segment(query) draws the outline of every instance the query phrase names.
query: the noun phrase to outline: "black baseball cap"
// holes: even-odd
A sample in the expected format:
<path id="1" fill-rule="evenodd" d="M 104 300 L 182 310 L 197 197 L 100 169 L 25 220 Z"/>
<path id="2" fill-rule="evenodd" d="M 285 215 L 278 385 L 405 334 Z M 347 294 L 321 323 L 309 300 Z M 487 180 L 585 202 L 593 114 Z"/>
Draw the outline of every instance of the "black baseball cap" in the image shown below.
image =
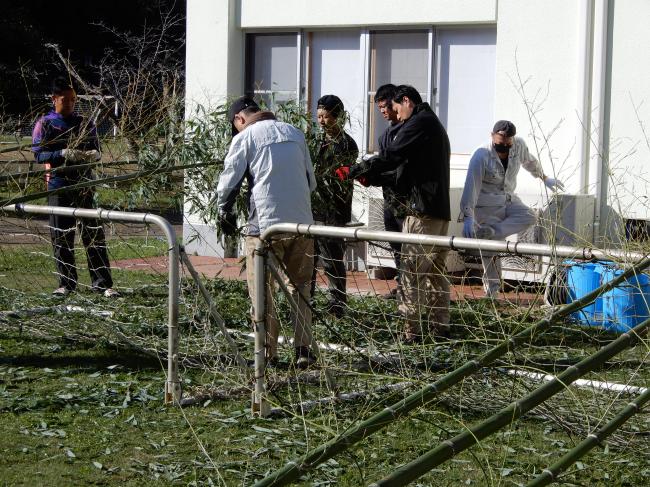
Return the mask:
<path id="1" fill-rule="evenodd" d="M 247 96 L 243 96 L 234 101 L 230 106 L 228 113 L 228 120 L 231 122 L 234 136 L 237 132 L 233 124 L 235 115 L 248 108 L 253 107 L 259 109 L 259 105 L 251 98 Z"/>
<path id="2" fill-rule="evenodd" d="M 511 122 L 507 120 L 500 120 L 495 123 L 492 132 L 495 133 L 500 133 L 507 137 L 513 137 L 516 133 L 516 129 L 515 125 Z"/>

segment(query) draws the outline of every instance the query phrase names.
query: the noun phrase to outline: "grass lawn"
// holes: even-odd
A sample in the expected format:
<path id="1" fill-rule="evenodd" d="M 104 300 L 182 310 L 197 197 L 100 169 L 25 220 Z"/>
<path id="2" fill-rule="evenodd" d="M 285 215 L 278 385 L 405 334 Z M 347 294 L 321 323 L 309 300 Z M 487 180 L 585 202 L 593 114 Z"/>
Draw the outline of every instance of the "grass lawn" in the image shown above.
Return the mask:
<path id="1" fill-rule="evenodd" d="M 181 374 L 185 395 L 212 394 L 197 405 L 184 408 L 162 405 L 166 366 L 166 276 L 116 269 L 114 277 L 124 296 L 113 301 L 83 290 L 64 299 L 49 296 L 54 282 L 49 245 L 0 249 L 0 484 L 5 485 L 248 485 L 403 396 L 404 392 L 381 396 L 369 392 L 357 403 L 324 404 L 304 415 L 290 413 L 289 404 L 329 394 L 318 371 L 315 384 L 304 380 L 288 384 L 281 382 L 296 375 L 285 367 L 269 371 L 269 378 L 278 384 L 269 397 L 275 406 L 286 408 L 286 414 L 273 419 L 250 418 L 250 382 L 242 379 L 227 356 L 225 342 L 206 320 L 207 309 L 190 281 L 183 280 L 180 306 Z M 321 465 L 302 481 L 301 485 L 367 485 L 486 417 L 537 386 L 534 382 L 505 375 L 506 367 L 558 370 L 593 352 L 613 338 L 594 329 L 577 328 L 566 323 L 505 358 L 495 369 L 485 370 L 448 391 L 437 400 Z M 315 331 L 319 339 L 354 344 L 385 352 L 399 352 L 399 361 L 383 368 L 360 367 L 358 358 L 328 354 L 326 359 L 343 391 L 372 389 L 390 383 L 410 381 L 415 389 L 492 346 L 541 315 L 541 311 L 492 306 L 480 301 L 456 303 L 451 311 L 455 327 L 451 341 L 417 347 L 402 347 L 395 341 L 395 303 L 372 298 L 353 299 L 347 317 L 337 321 L 317 317 Z M 417 485 L 523 485 L 626 404 L 630 397 L 572 388 L 524 418 L 422 477 Z M 625 425 L 625 431 L 581 460 L 562 479 L 565 485 L 648 485 L 650 481 L 650 419 L 647 410 Z M 650 386 L 647 343 L 625 352 L 589 378 Z M 218 308 L 231 328 L 248 333 L 248 300 L 242 282 L 207 281 Z M 164 241 L 129 239 L 111 247 L 112 260 L 164 254 Z M 246 356 L 252 357 L 252 344 L 239 337 L 238 342 Z M 279 314 L 286 321 L 286 303 L 278 297 Z M 324 297 L 318 296 L 317 310 L 324 305 Z M 79 277 L 87 284 L 87 273 L 82 270 Z"/>

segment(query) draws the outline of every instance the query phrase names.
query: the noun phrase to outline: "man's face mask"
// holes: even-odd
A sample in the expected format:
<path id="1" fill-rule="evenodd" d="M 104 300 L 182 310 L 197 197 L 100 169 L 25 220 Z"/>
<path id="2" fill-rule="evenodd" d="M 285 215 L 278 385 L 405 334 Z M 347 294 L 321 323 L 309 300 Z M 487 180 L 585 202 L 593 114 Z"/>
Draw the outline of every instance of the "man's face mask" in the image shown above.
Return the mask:
<path id="1" fill-rule="evenodd" d="M 512 146 L 510 145 L 505 144 L 501 143 L 493 143 L 494 147 L 497 152 L 502 153 L 508 153 Z"/>

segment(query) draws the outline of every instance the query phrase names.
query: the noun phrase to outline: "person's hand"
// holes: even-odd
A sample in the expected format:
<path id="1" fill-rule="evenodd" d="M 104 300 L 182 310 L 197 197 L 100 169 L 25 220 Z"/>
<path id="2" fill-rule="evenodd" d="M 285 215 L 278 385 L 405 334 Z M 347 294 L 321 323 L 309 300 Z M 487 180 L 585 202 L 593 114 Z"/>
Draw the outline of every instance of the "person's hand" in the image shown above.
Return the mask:
<path id="1" fill-rule="evenodd" d="M 97 150 L 85 150 L 87 151 L 76 149 L 62 149 L 61 154 L 67 162 L 78 163 L 86 163 L 93 162 L 97 161 L 101 159 L 101 153 Z"/>
<path id="2" fill-rule="evenodd" d="M 61 156 L 67 161 L 65 162 L 70 162 L 75 163 L 83 161 L 85 157 L 84 151 L 76 149 L 66 149 L 61 150 Z"/>
<path id="3" fill-rule="evenodd" d="M 349 179 L 350 171 L 350 167 L 346 166 L 341 166 L 334 171 L 335 176 L 341 181 L 345 181 L 345 180 Z"/>
<path id="4" fill-rule="evenodd" d="M 368 161 L 363 161 L 362 161 L 352 166 L 348 169 L 348 179 L 358 179 L 362 175 L 368 172 L 370 165 Z"/>
<path id="5" fill-rule="evenodd" d="M 545 177 L 544 182 L 547 188 L 551 189 L 552 190 L 557 190 L 562 191 L 564 190 L 564 186 L 562 182 L 558 179 L 549 177 Z"/>
<path id="6" fill-rule="evenodd" d="M 85 161 L 86 162 L 96 162 L 100 160 L 101 159 L 101 155 L 100 151 L 93 149 L 91 150 L 84 151 Z"/>
<path id="7" fill-rule="evenodd" d="M 237 215 L 234 213 L 220 213 L 217 219 L 217 223 L 219 228 L 224 235 L 231 237 L 236 235 L 238 231 L 237 220 Z"/>
<path id="8" fill-rule="evenodd" d="M 369 187 L 370 186 L 370 182 L 368 180 L 365 176 L 361 176 L 357 178 L 357 180 L 358 182 L 365 187 Z"/>
<path id="9" fill-rule="evenodd" d="M 475 229 L 475 225 L 474 218 L 472 217 L 465 216 L 464 219 L 463 231 L 462 232 L 463 237 L 468 238 L 475 238 L 476 234 Z"/>

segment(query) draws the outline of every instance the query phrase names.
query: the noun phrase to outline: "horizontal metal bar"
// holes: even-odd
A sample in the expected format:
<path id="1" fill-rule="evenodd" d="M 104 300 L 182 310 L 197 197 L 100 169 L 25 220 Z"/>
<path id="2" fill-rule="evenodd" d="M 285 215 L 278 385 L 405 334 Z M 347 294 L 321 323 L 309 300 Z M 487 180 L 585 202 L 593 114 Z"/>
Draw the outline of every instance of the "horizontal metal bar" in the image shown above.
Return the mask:
<path id="1" fill-rule="evenodd" d="M 596 249 L 588 247 L 582 247 L 560 246 L 509 241 L 501 241 L 467 238 L 451 236 L 440 236 L 369 230 L 294 223 L 281 223 L 272 225 L 263 232 L 261 239 L 268 240 L 274 235 L 283 233 L 367 241 L 377 240 L 390 242 L 443 247 L 453 250 L 475 250 L 522 255 L 545 256 L 567 258 L 575 258 L 585 260 L 623 260 L 633 262 L 643 259 L 646 254 L 620 249 Z"/>

